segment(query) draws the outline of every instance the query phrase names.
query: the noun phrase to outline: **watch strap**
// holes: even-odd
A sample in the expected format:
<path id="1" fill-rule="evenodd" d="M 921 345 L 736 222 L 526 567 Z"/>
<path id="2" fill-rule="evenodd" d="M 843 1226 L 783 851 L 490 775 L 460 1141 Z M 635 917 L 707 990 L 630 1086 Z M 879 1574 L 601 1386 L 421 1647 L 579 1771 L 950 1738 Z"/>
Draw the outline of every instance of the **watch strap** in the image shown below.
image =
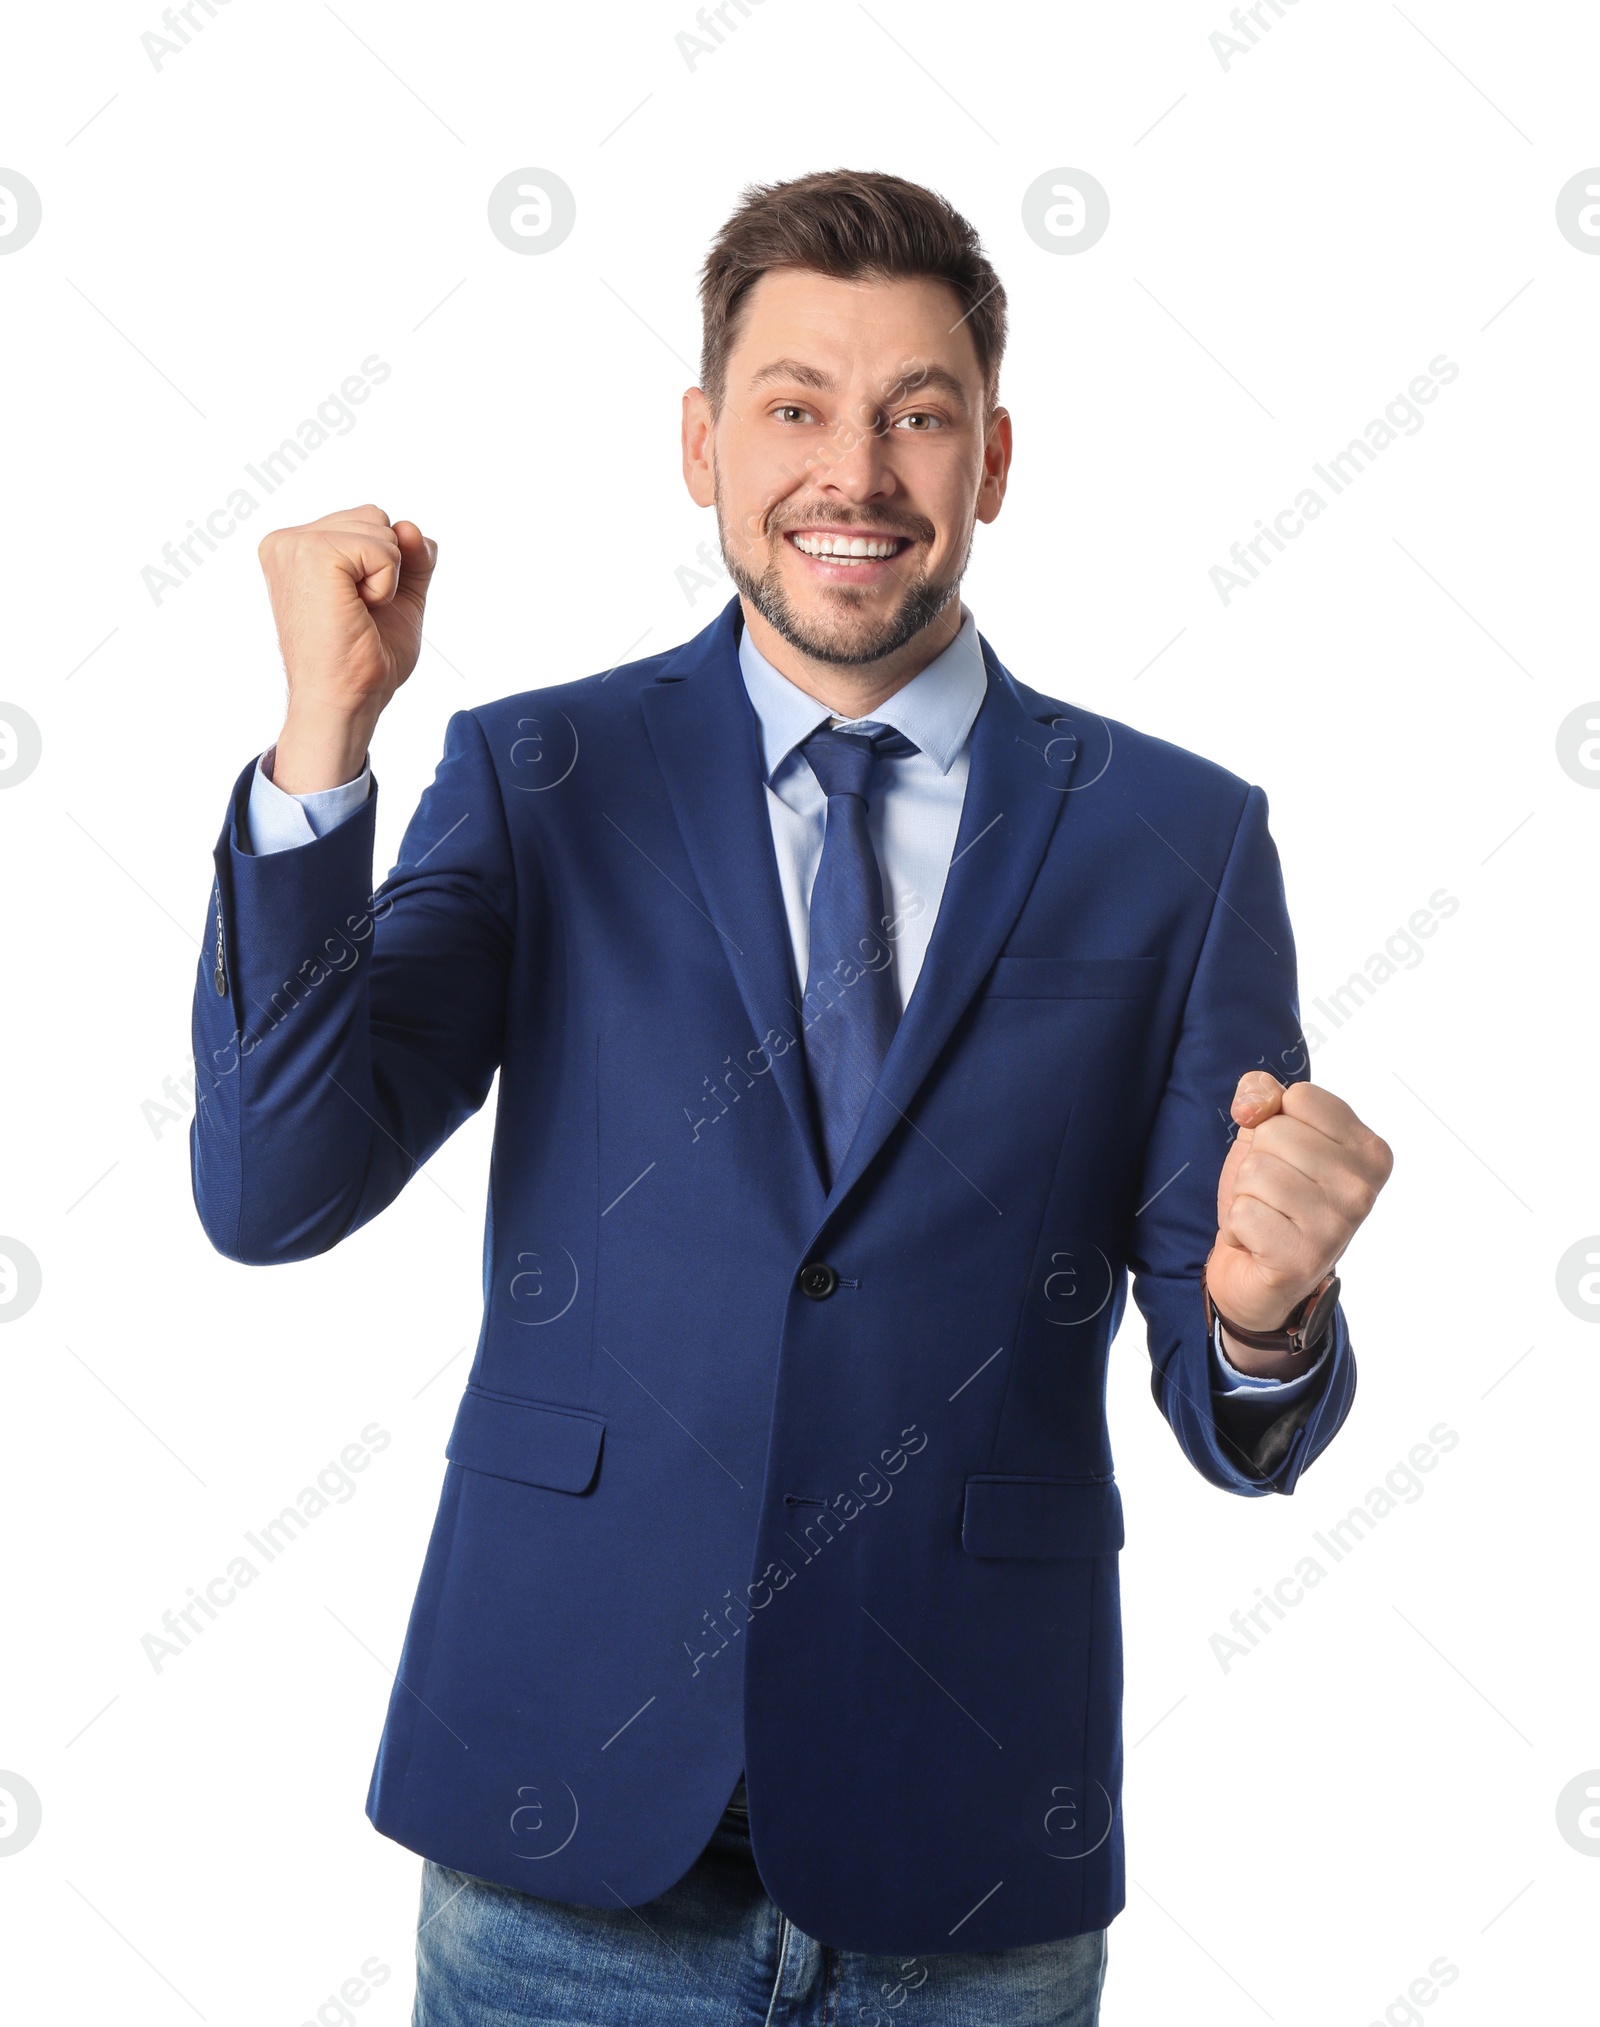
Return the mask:
<path id="1" fill-rule="evenodd" d="M 1255 1349 L 1283 1351 L 1298 1356 L 1317 1349 L 1330 1328 L 1342 1284 L 1337 1274 L 1331 1273 L 1291 1311 L 1284 1324 L 1274 1331 L 1253 1331 L 1236 1325 L 1219 1311 L 1212 1299 L 1203 1269 L 1201 1282 L 1209 1335 L 1219 1322 L 1235 1341 Z"/>

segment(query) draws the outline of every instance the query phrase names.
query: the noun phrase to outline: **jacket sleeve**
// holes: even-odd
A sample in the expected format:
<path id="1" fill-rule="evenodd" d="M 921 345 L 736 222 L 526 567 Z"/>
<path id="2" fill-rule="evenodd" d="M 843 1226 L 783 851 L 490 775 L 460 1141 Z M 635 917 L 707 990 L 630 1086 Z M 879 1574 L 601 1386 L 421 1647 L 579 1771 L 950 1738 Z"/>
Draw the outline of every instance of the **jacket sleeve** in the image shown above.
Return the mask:
<path id="1" fill-rule="evenodd" d="M 443 757 L 404 836 L 398 864 L 374 893 L 372 863 L 377 784 L 358 811 L 314 842 L 262 856 L 250 851 L 247 809 L 254 764 L 240 776 L 214 857 L 215 877 L 193 1002 L 196 1108 L 190 1136 L 193 1191 L 202 1226 L 219 1252 L 246 1263 L 284 1263 L 324 1252 L 378 1213 L 454 1130 L 484 1102 L 499 1063 L 515 916 L 515 875 L 498 783 L 481 729 L 470 711 L 449 720 Z"/>
<path id="2" fill-rule="evenodd" d="M 1200 1285 L 1201 1271 L 1215 1238 L 1217 1184 L 1233 1131 L 1229 1109 L 1238 1080 L 1248 1069 L 1265 1068 L 1286 1085 L 1309 1078 L 1309 1061 L 1299 1018 L 1294 944 L 1264 793 L 1252 786 L 1246 798 L 1211 908 L 1209 923 L 1188 992 L 1166 1087 L 1151 1132 L 1130 1249 L 1134 1300 L 1146 1320 L 1154 1396 L 1190 1463 L 1214 1485 L 1245 1496 L 1292 1492 L 1303 1470 L 1330 1443 L 1349 1411 L 1355 1391 L 1355 1365 L 1342 1304 L 1335 1311 L 1332 1345 L 1319 1363 L 1318 1380 L 1284 1406 L 1269 1393 L 1227 1396 L 1216 1383 Z"/>

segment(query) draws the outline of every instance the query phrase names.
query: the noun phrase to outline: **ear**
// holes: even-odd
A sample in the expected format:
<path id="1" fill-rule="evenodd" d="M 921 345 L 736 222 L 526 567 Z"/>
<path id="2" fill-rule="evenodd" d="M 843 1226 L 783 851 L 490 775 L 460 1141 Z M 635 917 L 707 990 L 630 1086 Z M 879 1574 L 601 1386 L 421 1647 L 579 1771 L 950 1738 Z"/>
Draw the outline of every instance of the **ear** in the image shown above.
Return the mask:
<path id="1" fill-rule="evenodd" d="M 983 451 L 984 469 L 975 510 L 977 520 L 990 524 L 998 515 L 1004 497 L 1012 454 L 1012 427 L 1010 415 L 1004 408 L 997 408 L 988 425 Z"/>
<path id="2" fill-rule="evenodd" d="M 702 389 L 695 387 L 684 392 L 682 407 L 682 465 L 685 484 L 695 504 L 705 508 L 715 502 L 714 430 L 709 402 Z"/>

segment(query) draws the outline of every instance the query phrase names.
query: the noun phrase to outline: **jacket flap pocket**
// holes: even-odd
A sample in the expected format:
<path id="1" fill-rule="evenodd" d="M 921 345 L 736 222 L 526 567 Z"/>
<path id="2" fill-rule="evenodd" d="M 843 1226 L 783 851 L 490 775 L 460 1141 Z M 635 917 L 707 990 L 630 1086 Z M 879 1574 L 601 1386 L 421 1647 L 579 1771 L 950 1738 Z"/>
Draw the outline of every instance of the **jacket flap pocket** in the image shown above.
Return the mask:
<path id="1" fill-rule="evenodd" d="M 1156 984 L 1160 961 L 1154 957 L 1087 959 L 1001 955 L 994 964 L 987 989 L 990 995 L 1003 997 L 1119 999 L 1144 996 Z"/>
<path id="2" fill-rule="evenodd" d="M 544 1405 L 496 1393 L 469 1382 L 446 1446 L 447 1459 L 470 1469 L 519 1482 L 579 1494 L 588 1489 L 596 1473 L 605 1426 L 603 1419 L 577 1410 Z"/>
<path id="3" fill-rule="evenodd" d="M 1120 1490 L 1114 1480 L 1059 1480 L 1012 1477 L 970 1477 L 966 1482 L 962 1529 L 962 1547 L 974 1556 L 1044 1559 L 1105 1554 L 1119 1551 L 1125 1542 Z"/>

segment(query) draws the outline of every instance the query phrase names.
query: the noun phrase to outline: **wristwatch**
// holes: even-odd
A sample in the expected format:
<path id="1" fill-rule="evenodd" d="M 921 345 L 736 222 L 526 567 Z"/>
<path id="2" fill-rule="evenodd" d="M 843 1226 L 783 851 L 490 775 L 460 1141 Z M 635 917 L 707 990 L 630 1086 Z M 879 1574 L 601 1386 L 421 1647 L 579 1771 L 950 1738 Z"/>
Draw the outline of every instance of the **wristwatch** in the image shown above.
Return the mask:
<path id="1" fill-rule="evenodd" d="M 1298 1355 L 1318 1350 L 1331 1325 L 1341 1286 L 1339 1277 L 1332 1272 L 1295 1307 L 1280 1328 L 1272 1331 L 1251 1331 L 1233 1323 L 1217 1309 L 1212 1299 L 1202 1270 L 1201 1284 L 1209 1335 L 1218 1323 L 1239 1343 L 1256 1349 L 1274 1350 Z"/>

